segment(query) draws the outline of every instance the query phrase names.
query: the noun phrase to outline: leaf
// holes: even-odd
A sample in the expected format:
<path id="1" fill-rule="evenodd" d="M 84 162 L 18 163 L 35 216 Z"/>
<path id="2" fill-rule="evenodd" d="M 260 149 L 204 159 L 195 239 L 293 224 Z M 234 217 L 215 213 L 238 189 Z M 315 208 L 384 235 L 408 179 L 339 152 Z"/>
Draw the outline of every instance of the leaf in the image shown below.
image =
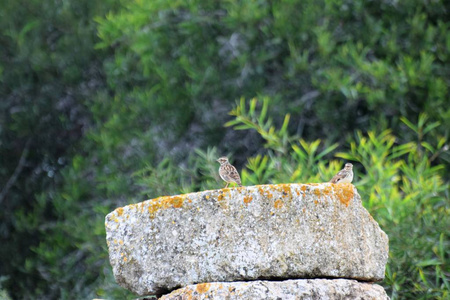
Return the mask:
<path id="1" fill-rule="evenodd" d="M 421 145 L 432 153 L 434 153 L 436 150 L 427 142 L 422 142 Z"/>
<path id="2" fill-rule="evenodd" d="M 336 149 L 339 145 L 340 144 L 336 143 L 326 148 L 321 152 L 317 155 L 317 159 L 319 160 L 326 155 Z"/>
<path id="3" fill-rule="evenodd" d="M 266 169 L 267 164 L 268 160 L 268 156 L 264 156 L 260 164 L 259 170 L 260 168 L 261 172 L 262 170 Z"/>
<path id="4" fill-rule="evenodd" d="M 358 161 L 360 160 L 358 159 L 353 155 L 348 153 L 340 152 L 335 154 L 335 157 L 337 157 L 349 160 Z"/>
<path id="5" fill-rule="evenodd" d="M 430 286 L 428 282 L 429 281 L 427 281 L 422 269 L 420 267 L 419 269 L 419 275 L 423 283 L 429 288 Z"/>
<path id="6" fill-rule="evenodd" d="M 302 159 L 304 160 L 306 159 L 306 155 L 303 150 L 302 150 L 296 145 L 292 145 L 292 148 L 297 155 Z"/>
<path id="7" fill-rule="evenodd" d="M 237 121 L 236 119 L 234 120 L 229 121 L 224 124 L 224 127 L 230 127 L 235 125 L 239 123 L 239 121 Z"/>
<path id="8" fill-rule="evenodd" d="M 268 98 L 264 98 L 263 101 L 263 105 L 261 110 L 260 115 L 258 119 L 258 121 L 261 125 L 263 123 L 267 113 L 268 109 Z"/>
<path id="9" fill-rule="evenodd" d="M 441 137 L 438 142 L 437 147 L 437 149 L 441 149 L 444 145 L 446 143 L 446 139 L 445 137 Z"/>
<path id="10" fill-rule="evenodd" d="M 425 267 L 429 266 L 440 265 L 443 263 L 436 259 L 427 259 L 429 260 L 425 260 L 420 262 L 415 265 L 418 267 Z"/>
<path id="11" fill-rule="evenodd" d="M 288 125 L 290 117 L 290 114 L 286 114 L 285 117 L 282 127 L 279 133 L 281 134 L 279 135 L 284 135 L 286 132 Z"/>
<path id="12" fill-rule="evenodd" d="M 416 144 L 412 142 L 405 144 L 393 148 L 392 154 L 390 156 L 391 159 L 399 157 L 414 150 L 416 146 Z"/>
<path id="13" fill-rule="evenodd" d="M 249 115 L 252 116 L 254 115 L 256 107 L 257 101 L 256 97 L 255 99 L 254 97 L 252 100 L 251 98 L 250 104 Z"/>
<path id="14" fill-rule="evenodd" d="M 25 40 L 25 37 L 27 33 L 36 27 L 40 24 L 40 21 L 38 20 L 33 20 L 35 21 L 28 22 L 22 29 L 19 34 L 17 38 L 17 43 L 21 46 L 22 46 Z"/>
<path id="15" fill-rule="evenodd" d="M 313 155 L 316 151 L 317 149 L 321 142 L 321 141 L 322 140 L 318 139 L 316 140 L 310 144 L 310 153 L 308 154 Z"/>
<path id="16" fill-rule="evenodd" d="M 428 115 L 426 113 L 422 113 L 419 115 L 418 124 L 418 128 L 423 128 L 424 125 L 428 119 Z"/>
<path id="17" fill-rule="evenodd" d="M 433 129 L 439 126 L 440 126 L 440 122 L 436 122 L 432 123 L 426 126 L 423 132 L 425 134 L 432 130 Z"/>
<path id="18" fill-rule="evenodd" d="M 444 233 L 442 233 L 440 234 L 439 245 L 439 254 L 441 258 L 445 258 L 445 253 L 446 253 L 444 249 Z"/>
<path id="19" fill-rule="evenodd" d="M 239 114 L 244 115 L 246 114 L 246 108 L 245 99 L 246 98 L 242 97 L 240 99 L 239 113 Z"/>
<path id="20" fill-rule="evenodd" d="M 408 120 L 404 117 L 400 117 L 400 120 L 416 133 L 418 133 L 418 128 Z"/>
<path id="21" fill-rule="evenodd" d="M 233 128 L 236 130 L 243 130 L 252 129 L 252 127 L 247 125 L 238 125 Z"/>

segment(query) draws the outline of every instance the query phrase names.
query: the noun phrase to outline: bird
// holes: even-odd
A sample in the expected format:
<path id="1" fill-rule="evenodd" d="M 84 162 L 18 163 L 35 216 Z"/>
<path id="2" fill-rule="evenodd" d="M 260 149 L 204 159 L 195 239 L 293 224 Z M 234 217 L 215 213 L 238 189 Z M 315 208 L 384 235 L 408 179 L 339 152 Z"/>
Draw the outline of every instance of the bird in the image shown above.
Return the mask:
<path id="1" fill-rule="evenodd" d="M 351 183 L 353 179 L 353 169 L 352 171 L 353 165 L 350 163 L 346 163 L 344 168 L 337 173 L 337 174 L 328 182 L 337 184 L 338 183 Z"/>
<path id="2" fill-rule="evenodd" d="M 220 158 L 216 160 L 220 163 L 219 174 L 222 179 L 227 183 L 225 187 L 226 188 L 227 188 L 229 184 L 233 182 L 237 184 L 241 187 L 242 186 L 240 176 L 238 172 L 234 166 L 230 164 L 227 157 L 220 157 Z"/>

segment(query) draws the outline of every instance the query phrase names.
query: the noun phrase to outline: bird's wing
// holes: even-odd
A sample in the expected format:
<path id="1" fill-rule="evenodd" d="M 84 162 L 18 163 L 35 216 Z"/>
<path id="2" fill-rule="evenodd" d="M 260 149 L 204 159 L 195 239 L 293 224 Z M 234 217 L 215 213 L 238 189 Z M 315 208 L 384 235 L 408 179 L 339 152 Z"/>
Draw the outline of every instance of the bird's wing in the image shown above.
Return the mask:
<path id="1" fill-rule="evenodd" d="M 231 166 L 229 175 L 236 183 L 241 184 L 241 181 L 240 176 L 237 170 L 234 166 L 230 165 Z"/>
<path id="2" fill-rule="evenodd" d="M 333 183 L 337 183 L 338 182 L 344 178 L 348 176 L 348 172 L 347 171 L 343 169 L 344 170 L 339 171 L 329 182 Z"/>

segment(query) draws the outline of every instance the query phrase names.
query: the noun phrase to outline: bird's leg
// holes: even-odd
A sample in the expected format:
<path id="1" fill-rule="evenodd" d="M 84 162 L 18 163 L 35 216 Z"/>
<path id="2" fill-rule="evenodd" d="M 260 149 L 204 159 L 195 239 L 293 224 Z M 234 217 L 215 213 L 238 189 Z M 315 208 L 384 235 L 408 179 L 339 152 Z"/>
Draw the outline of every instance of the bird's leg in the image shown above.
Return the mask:
<path id="1" fill-rule="evenodd" d="M 226 188 L 227 188 L 229 184 L 228 181 L 225 187 Z"/>

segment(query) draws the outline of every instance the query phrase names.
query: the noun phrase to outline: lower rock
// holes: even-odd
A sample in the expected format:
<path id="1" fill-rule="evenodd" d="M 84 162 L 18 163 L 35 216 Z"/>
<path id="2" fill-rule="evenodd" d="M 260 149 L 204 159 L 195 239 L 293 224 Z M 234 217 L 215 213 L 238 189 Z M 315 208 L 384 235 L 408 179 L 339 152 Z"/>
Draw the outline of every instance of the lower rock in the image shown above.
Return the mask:
<path id="1" fill-rule="evenodd" d="M 329 300 L 334 299 L 377 300 L 390 299 L 381 285 L 359 282 L 355 280 L 339 279 L 299 279 L 297 280 L 274 281 L 223 282 L 205 283 L 190 285 L 176 290 L 159 298 L 163 300 L 220 299 L 235 300 L 250 299 L 280 299 L 287 300 L 314 299 Z"/>

